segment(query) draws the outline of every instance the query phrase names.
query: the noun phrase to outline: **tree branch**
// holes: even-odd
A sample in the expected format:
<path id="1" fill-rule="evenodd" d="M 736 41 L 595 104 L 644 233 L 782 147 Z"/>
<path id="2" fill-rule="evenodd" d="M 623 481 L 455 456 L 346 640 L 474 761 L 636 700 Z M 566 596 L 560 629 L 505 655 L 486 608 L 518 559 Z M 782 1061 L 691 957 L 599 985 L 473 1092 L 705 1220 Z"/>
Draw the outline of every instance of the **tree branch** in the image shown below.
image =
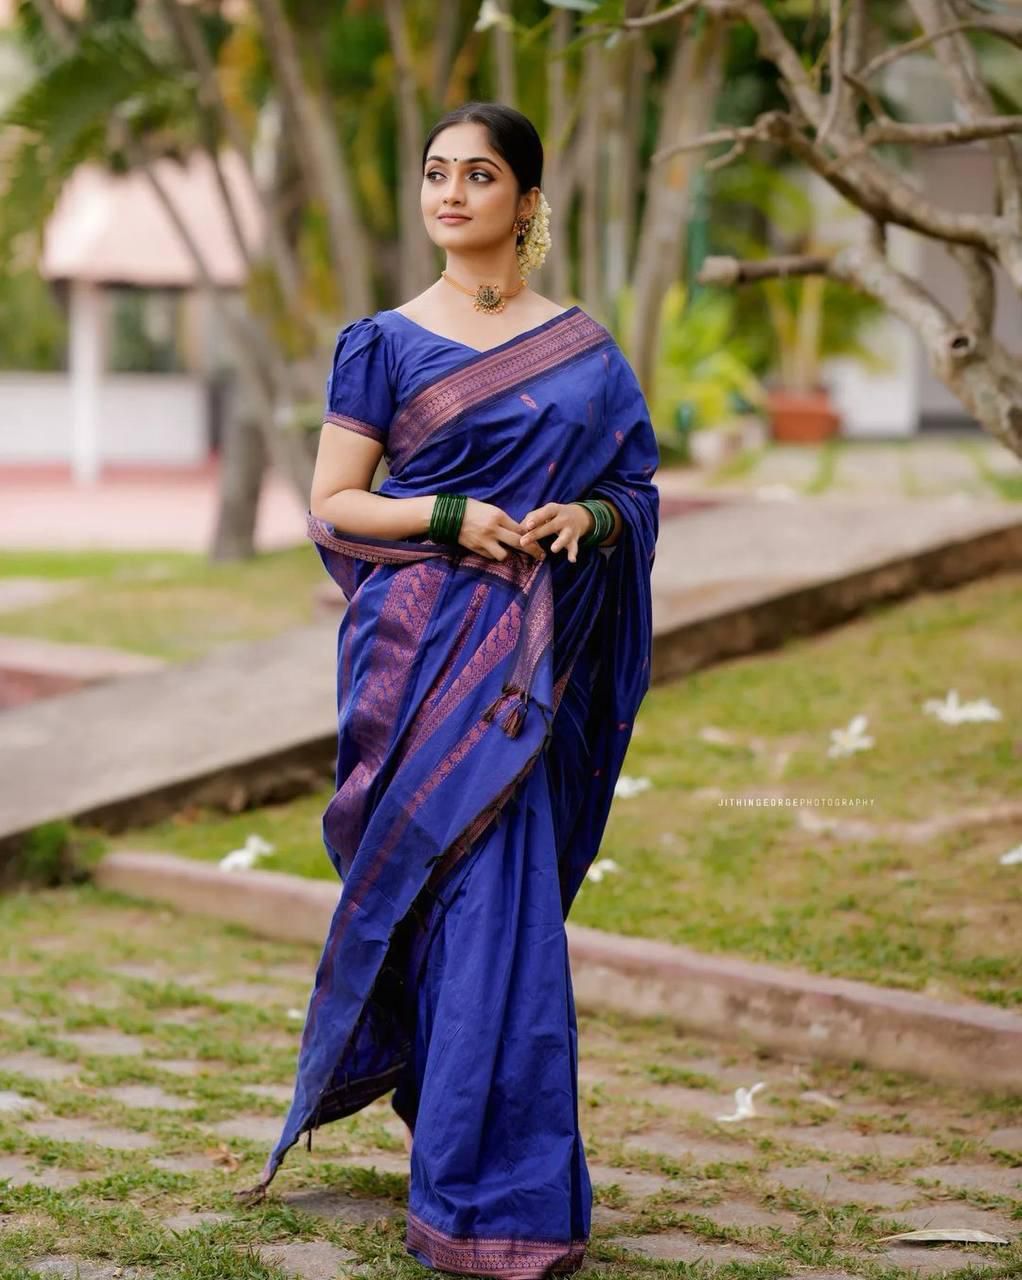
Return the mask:
<path id="1" fill-rule="evenodd" d="M 877 71 L 906 55 L 916 52 L 950 35 L 969 30 L 986 31 L 1003 38 L 1022 48 L 1022 20 L 1007 18 L 978 18 L 949 23 L 879 54 L 858 70 L 857 74 L 864 79 L 868 79 Z"/>
<path id="2" fill-rule="evenodd" d="M 995 110 L 992 95 L 983 81 L 976 52 L 962 32 L 957 32 L 935 45 L 934 53 L 956 98 L 964 109 L 967 118 L 974 120 L 993 115 Z M 1000 211 L 1015 231 L 1022 234 L 1022 163 L 1011 139 L 991 140 L 998 186 Z M 957 17 L 943 0 L 910 0 L 911 6 L 924 30 L 932 33 L 947 24 L 946 17 Z"/>

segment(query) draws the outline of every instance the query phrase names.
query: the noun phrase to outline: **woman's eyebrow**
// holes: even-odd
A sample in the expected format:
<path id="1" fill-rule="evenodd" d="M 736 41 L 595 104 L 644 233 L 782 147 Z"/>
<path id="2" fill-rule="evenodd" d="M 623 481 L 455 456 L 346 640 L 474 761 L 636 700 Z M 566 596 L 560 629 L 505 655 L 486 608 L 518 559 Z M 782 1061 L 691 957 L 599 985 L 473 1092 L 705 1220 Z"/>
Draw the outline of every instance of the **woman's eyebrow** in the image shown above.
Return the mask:
<path id="1" fill-rule="evenodd" d="M 487 157 L 478 156 L 480 157 L 470 157 L 461 162 L 465 164 L 484 163 L 490 164 L 499 170 L 500 166 L 494 161 Z M 443 163 L 450 163 L 446 158 L 436 155 L 431 155 L 427 157 L 427 162 L 431 160 Z"/>

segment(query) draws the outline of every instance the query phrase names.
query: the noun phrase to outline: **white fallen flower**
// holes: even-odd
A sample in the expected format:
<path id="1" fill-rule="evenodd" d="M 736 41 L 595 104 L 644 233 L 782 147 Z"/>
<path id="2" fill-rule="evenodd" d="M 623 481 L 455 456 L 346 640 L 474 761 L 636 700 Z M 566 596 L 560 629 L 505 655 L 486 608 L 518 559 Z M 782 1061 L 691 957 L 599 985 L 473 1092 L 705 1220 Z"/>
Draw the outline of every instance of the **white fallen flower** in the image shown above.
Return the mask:
<path id="1" fill-rule="evenodd" d="M 1022 843 L 1020 845 L 1009 851 L 1001 855 L 999 861 L 1001 865 L 1008 866 L 1022 864 Z"/>
<path id="2" fill-rule="evenodd" d="M 258 835 L 249 835 L 243 847 L 231 851 L 220 860 L 218 865 L 221 870 L 228 871 L 234 871 L 250 869 L 254 866 L 258 859 L 274 852 L 274 846 L 263 839 Z"/>
<path id="3" fill-rule="evenodd" d="M 589 867 L 586 873 L 586 878 L 595 882 L 601 881 L 607 872 L 611 872 L 615 873 L 621 870 L 620 866 L 611 858 L 602 858 Z"/>
<path id="4" fill-rule="evenodd" d="M 827 755 L 832 758 L 850 755 L 857 751 L 869 749 L 874 745 L 874 739 L 865 733 L 869 718 L 864 715 L 856 715 L 844 729 L 835 729 L 830 732 L 831 741 Z"/>
<path id="5" fill-rule="evenodd" d="M 620 774 L 614 786 L 614 797 L 629 798 L 651 788 L 653 782 L 647 777 L 632 777 Z"/>
<path id="6" fill-rule="evenodd" d="M 924 712 L 934 715 L 943 722 L 949 724 L 957 724 L 969 722 L 996 721 L 1002 718 L 1000 710 L 995 707 L 985 698 L 962 703 L 959 699 L 957 689 L 951 689 L 943 700 L 937 699 L 928 699 L 923 705 Z"/>
<path id="7" fill-rule="evenodd" d="M 301 1020 L 304 1016 L 301 1010 L 297 1008 L 289 1008 L 286 1015 L 289 1020 Z"/>
<path id="8" fill-rule="evenodd" d="M 735 1101 L 736 1109 L 734 1113 L 729 1115 L 718 1115 L 714 1118 L 719 1122 L 732 1122 L 758 1116 L 753 1100 L 756 1093 L 766 1087 L 764 1082 L 758 1082 L 749 1088 L 739 1086 L 735 1091 Z"/>

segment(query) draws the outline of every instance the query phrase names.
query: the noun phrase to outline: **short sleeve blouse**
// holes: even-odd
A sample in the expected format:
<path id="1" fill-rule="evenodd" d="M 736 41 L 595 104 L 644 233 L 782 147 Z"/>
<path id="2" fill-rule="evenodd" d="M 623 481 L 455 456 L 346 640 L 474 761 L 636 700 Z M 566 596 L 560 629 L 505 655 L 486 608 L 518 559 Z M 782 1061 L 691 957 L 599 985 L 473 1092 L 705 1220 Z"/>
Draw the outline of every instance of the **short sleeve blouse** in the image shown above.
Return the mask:
<path id="1" fill-rule="evenodd" d="M 350 430 L 386 444 L 388 430 L 396 408 L 387 350 L 383 331 L 372 317 L 365 317 L 350 323 L 339 332 L 335 348 L 332 367 L 326 383 L 324 421 Z"/>

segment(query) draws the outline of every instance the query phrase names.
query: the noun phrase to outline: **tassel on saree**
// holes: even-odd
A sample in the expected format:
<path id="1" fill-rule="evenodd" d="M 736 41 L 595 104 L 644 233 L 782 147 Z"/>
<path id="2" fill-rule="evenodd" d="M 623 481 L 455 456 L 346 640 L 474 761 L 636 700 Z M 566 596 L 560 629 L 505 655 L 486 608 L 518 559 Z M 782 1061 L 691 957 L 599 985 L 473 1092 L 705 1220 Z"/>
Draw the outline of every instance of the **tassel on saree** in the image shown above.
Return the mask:
<path id="1" fill-rule="evenodd" d="M 517 737 L 522 729 L 528 707 L 528 696 L 527 691 L 513 684 L 504 684 L 502 691 L 486 709 L 481 717 L 485 722 L 493 722 L 501 705 L 507 699 L 518 699 L 516 703 L 500 723 L 508 737 Z"/>

